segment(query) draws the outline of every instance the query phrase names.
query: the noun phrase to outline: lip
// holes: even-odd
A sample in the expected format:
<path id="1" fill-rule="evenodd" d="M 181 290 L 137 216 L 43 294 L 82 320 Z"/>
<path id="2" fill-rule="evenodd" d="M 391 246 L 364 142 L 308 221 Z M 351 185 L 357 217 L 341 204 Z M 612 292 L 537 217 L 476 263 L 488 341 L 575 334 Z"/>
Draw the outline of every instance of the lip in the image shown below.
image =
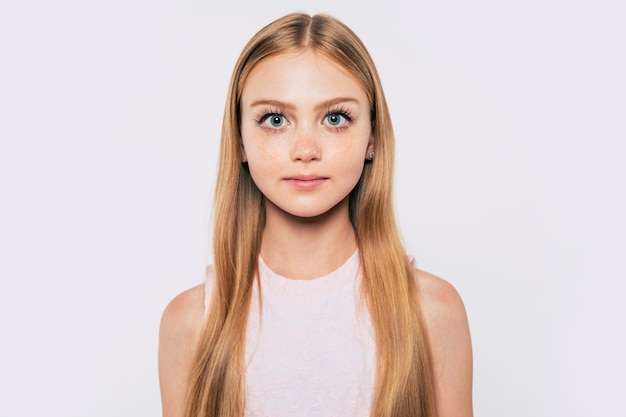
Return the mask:
<path id="1" fill-rule="evenodd" d="M 297 175 L 295 176 L 288 177 L 284 179 L 289 185 L 295 188 L 302 190 L 312 190 L 322 185 L 328 178 L 323 176 L 315 175 Z"/>

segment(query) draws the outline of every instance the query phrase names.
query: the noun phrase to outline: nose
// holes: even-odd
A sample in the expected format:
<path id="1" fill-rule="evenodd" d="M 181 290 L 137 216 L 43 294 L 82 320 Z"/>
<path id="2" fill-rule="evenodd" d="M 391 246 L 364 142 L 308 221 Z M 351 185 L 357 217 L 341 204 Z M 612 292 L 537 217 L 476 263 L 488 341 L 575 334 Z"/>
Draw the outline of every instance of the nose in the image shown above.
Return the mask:
<path id="1" fill-rule="evenodd" d="M 312 128 L 304 126 L 303 127 L 294 131 L 291 140 L 291 159 L 294 161 L 308 162 L 321 159 L 321 149 Z"/>

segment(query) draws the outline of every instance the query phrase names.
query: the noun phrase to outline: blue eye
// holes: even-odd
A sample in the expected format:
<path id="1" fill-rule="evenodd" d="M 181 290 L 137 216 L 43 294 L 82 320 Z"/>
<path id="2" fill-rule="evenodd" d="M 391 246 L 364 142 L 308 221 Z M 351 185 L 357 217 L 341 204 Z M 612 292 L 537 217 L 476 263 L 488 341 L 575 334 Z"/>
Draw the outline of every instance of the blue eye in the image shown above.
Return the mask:
<path id="1" fill-rule="evenodd" d="M 274 128 L 279 128 L 285 125 L 286 124 L 286 120 L 284 116 L 280 114 L 276 113 L 267 115 L 265 120 L 265 124 L 270 126 Z"/>
<path id="2" fill-rule="evenodd" d="M 346 117 L 343 115 L 339 113 L 331 113 L 326 116 L 326 121 L 330 126 L 337 127 L 341 125 L 346 122 Z"/>
<path id="3" fill-rule="evenodd" d="M 333 110 L 329 110 L 324 117 L 323 123 L 331 127 L 338 129 L 343 129 L 348 128 L 353 120 L 350 113 L 349 109 L 344 107 L 340 107 Z"/>

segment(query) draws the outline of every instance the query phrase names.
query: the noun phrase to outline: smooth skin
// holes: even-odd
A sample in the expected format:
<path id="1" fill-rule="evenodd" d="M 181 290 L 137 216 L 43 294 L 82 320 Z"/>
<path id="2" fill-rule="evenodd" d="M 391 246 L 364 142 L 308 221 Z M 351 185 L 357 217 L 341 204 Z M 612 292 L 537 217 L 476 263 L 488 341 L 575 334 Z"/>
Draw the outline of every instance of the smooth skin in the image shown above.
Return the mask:
<path id="1" fill-rule="evenodd" d="M 241 101 L 241 138 L 242 152 L 253 179 L 266 198 L 266 221 L 260 253 L 268 266 L 278 274 L 295 279 L 311 279 L 328 274 L 343 264 L 356 249 L 356 241 L 348 213 L 348 197 L 358 180 L 370 151 L 375 150 L 375 139 L 372 134 L 367 96 L 356 80 L 337 63 L 312 50 L 280 55 L 264 60 L 253 69 L 244 88 Z M 444 280 L 416 269 L 415 275 L 420 291 L 432 349 L 438 417 L 472 417 L 472 353 L 468 323 L 463 303 L 455 289 Z M 162 317 L 159 347 L 159 369 L 164 417 L 182 417 L 187 377 L 204 318 L 204 286 L 200 285 L 178 295 L 167 307 Z"/>

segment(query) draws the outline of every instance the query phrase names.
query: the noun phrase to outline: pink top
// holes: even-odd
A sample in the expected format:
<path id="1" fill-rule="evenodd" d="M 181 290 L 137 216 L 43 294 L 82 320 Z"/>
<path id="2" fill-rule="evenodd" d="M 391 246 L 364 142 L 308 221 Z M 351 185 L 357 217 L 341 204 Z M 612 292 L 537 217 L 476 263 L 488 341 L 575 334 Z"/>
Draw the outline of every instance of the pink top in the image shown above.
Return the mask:
<path id="1" fill-rule="evenodd" d="M 341 267 L 327 275 L 311 280 L 295 280 L 276 275 L 259 256 L 259 270 L 262 292 L 262 321 L 259 313 L 258 290 L 254 285 L 246 342 L 246 417 L 285 416 L 369 416 L 375 371 L 375 347 L 372 328 L 367 310 L 361 301 L 359 293 L 360 278 L 358 252 L 354 253 Z M 213 273 L 207 273 L 206 300 L 210 300 L 210 293 L 213 287 Z"/>

